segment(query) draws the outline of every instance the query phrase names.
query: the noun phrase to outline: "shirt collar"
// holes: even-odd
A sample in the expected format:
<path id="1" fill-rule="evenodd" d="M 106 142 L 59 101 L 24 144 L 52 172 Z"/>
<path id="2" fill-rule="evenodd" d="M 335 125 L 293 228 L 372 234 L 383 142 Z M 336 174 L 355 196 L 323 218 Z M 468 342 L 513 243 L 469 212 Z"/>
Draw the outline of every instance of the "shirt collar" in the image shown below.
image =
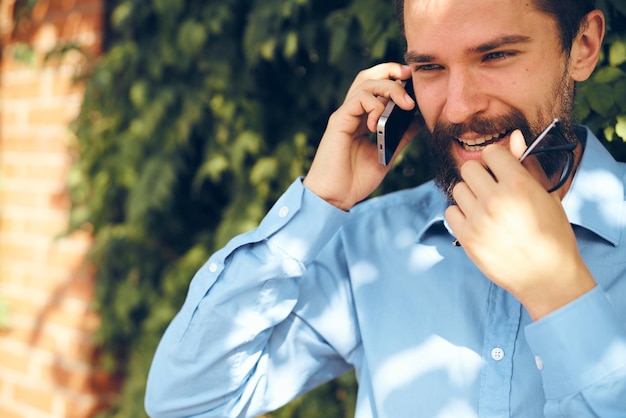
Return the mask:
<path id="1" fill-rule="evenodd" d="M 622 227 L 626 221 L 622 212 L 622 206 L 624 199 L 624 188 L 621 178 L 622 169 L 596 137 L 587 127 L 583 128 L 587 138 L 582 141 L 585 146 L 583 156 L 574 176 L 571 186 L 563 200 L 563 207 L 571 224 L 580 226 L 598 235 L 615 246 L 620 242 Z M 429 234 L 447 231 L 454 240 L 454 234 L 445 220 L 444 213 L 448 205 L 442 194 L 431 181 L 430 186 L 438 197 L 432 199 L 431 214 L 427 220 L 416 226 L 418 243 Z"/>
<path id="2" fill-rule="evenodd" d="M 431 188 L 430 193 L 431 198 L 429 207 L 431 215 L 424 220 L 415 225 L 417 232 L 417 242 L 420 242 L 426 238 L 429 234 L 444 233 L 447 231 L 451 236 L 451 243 L 454 239 L 454 235 L 445 218 L 444 213 L 449 204 L 444 197 L 443 193 L 435 186 L 433 181 L 430 181 L 427 187 Z"/>
<path id="3" fill-rule="evenodd" d="M 620 242 L 622 229 L 625 222 L 622 206 L 624 201 L 624 186 L 622 182 L 622 167 L 614 159 L 590 130 L 586 128 L 586 143 L 581 161 L 577 169 L 570 187 L 563 200 L 563 206 L 571 224 L 580 226 L 598 235 L 615 246 Z"/>

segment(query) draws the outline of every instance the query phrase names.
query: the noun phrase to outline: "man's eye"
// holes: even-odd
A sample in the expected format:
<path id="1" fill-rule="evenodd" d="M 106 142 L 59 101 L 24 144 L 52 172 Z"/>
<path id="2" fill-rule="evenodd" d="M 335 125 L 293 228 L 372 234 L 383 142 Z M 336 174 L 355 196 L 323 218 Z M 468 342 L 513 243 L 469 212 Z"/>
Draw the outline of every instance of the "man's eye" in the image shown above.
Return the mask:
<path id="1" fill-rule="evenodd" d="M 497 51 L 499 52 L 494 52 L 487 54 L 483 57 L 483 61 L 496 61 L 504 59 L 515 55 L 515 52 L 511 51 Z"/>
<path id="2" fill-rule="evenodd" d="M 424 65 L 420 65 L 416 66 L 415 70 L 418 72 L 428 72 L 436 70 L 441 68 L 441 66 L 436 64 L 422 64 Z"/>

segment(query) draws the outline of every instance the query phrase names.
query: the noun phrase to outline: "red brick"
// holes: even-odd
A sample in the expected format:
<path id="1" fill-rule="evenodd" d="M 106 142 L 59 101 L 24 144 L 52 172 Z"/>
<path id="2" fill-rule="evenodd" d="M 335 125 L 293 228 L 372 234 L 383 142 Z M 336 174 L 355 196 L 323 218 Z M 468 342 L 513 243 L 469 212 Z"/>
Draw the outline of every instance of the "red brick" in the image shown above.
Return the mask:
<path id="1" fill-rule="evenodd" d="M 60 96 L 73 96 L 82 97 L 84 93 L 84 85 L 76 82 L 74 78 L 77 74 L 66 74 L 58 72 L 54 74 L 50 91 L 50 93 L 53 97 Z"/>
<path id="2" fill-rule="evenodd" d="M 9 409 L 9 407 L 4 405 L 0 402 L 0 415 L 4 418 L 24 418 L 23 414 L 19 413 L 12 409 Z"/>
<path id="3" fill-rule="evenodd" d="M 55 395 L 50 387 L 30 385 L 15 384 L 13 389 L 13 394 L 15 401 L 28 405 L 31 407 L 48 413 L 52 411 Z"/>
<path id="4" fill-rule="evenodd" d="M 72 82 L 87 60 L 75 53 L 43 63 L 44 56 L 55 43 L 75 40 L 97 57 L 102 42 L 103 0 L 39 0 L 32 22 L 17 29 L 23 40 L 32 42 L 35 47 L 34 63 L 16 63 L 11 56 L 11 44 L 3 44 L 4 53 L 0 62 L 0 175 L 3 181 L 0 196 L 0 293 L 11 305 L 10 329 L 0 333 L 0 376 L 4 376 L 0 390 L 0 417 L 36 415 L 74 417 L 81 418 L 91 416 L 105 404 L 106 396 L 117 389 L 108 376 L 91 366 L 97 355 L 91 334 L 99 323 L 99 317 L 88 308 L 94 293 L 94 271 L 85 258 L 91 244 L 91 235 L 86 232 L 56 239 L 67 227 L 70 207 L 67 186 L 67 176 L 75 149 L 68 123 L 74 119 L 80 108 L 85 86 Z M 24 357 L 15 347 L 24 347 Z"/>
<path id="5" fill-rule="evenodd" d="M 71 168 L 71 159 L 66 155 L 59 153 L 36 153 L 14 152 L 5 152 L 3 156 L 0 160 L 3 166 L 5 185 L 5 189 L 7 179 L 26 180 L 42 180 L 46 186 L 52 180 L 58 179 L 60 185 L 65 185 L 67 180 L 67 176 Z M 9 192 L 38 192 L 35 190 L 23 190 L 21 187 L 20 190 L 12 190 Z"/>
<path id="6" fill-rule="evenodd" d="M 35 261 L 37 258 L 32 248 L 30 248 L 27 246 L 18 246 L 0 241 L 0 252 L 3 256 L 3 258 L 20 260 L 27 261 Z"/>
<path id="7" fill-rule="evenodd" d="M 7 349 L 6 345 L 2 344 L 0 347 L 0 369 L 8 369 L 15 373 L 27 374 L 31 360 L 30 359 L 27 352 L 17 353 L 13 350 Z"/>
<path id="8" fill-rule="evenodd" d="M 15 219 L 0 218 L 0 233 L 13 234 L 36 235 L 51 237 L 57 236 L 66 233 L 66 223 L 52 222 L 46 219 L 35 219 L 31 218 Z M 28 192 L 16 192 L 0 191 L 0 200 L 5 199 L 10 199 L 14 204 L 27 206 L 30 204 L 35 205 L 41 205 L 46 203 L 46 196 L 42 196 L 36 193 Z"/>
<path id="9" fill-rule="evenodd" d="M 64 129 L 51 130 L 43 135 L 37 130 L 31 128 L 26 131 L 14 132 L 7 136 L 7 130 L 5 126 L 4 133 L 0 150 L 7 152 L 46 152 L 51 154 L 62 153 L 68 153 L 68 132 Z M 7 159 L 0 155 L 3 161 Z"/>
<path id="10" fill-rule="evenodd" d="M 82 396 L 73 396 L 69 395 L 63 401 L 64 418 L 76 418 L 91 417 L 95 415 L 97 411 L 101 410 L 104 402 L 98 398 L 102 396 L 92 396 L 88 397 Z"/>
<path id="11" fill-rule="evenodd" d="M 2 90 L 1 97 L 6 98 L 21 98 L 28 97 L 32 98 L 41 96 L 41 82 L 34 77 L 32 78 L 18 81 L 8 82 L 3 82 L 1 86 Z"/>
<path id="12" fill-rule="evenodd" d="M 13 314 L 12 317 L 12 322 L 6 336 L 14 341 L 28 345 L 32 349 L 39 350 L 50 353 L 53 356 L 62 358 L 67 361 L 83 362 L 88 365 L 93 359 L 94 355 L 94 347 L 91 341 L 89 333 L 76 331 L 69 328 L 52 324 L 45 321 L 45 316 L 38 318 Z"/>
<path id="13" fill-rule="evenodd" d="M 65 103 L 56 103 L 48 105 L 40 105 L 30 110 L 28 114 L 28 123 L 31 125 L 51 125 L 56 124 L 67 125 L 75 118 L 79 110 L 79 103 L 74 100 L 65 100 Z"/>
<path id="14" fill-rule="evenodd" d="M 56 384 L 64 389 L 79 393 L 88 393 L 90 388 L 90 378 L 92 371 L 89 367 L 83 364 L 77 364 L 73 365 L 69 364 L 61 364 L 56 361 L 52 364 L 39 365 L 39 370 L 40 378 L 44 381 L 55 382 Z"/>

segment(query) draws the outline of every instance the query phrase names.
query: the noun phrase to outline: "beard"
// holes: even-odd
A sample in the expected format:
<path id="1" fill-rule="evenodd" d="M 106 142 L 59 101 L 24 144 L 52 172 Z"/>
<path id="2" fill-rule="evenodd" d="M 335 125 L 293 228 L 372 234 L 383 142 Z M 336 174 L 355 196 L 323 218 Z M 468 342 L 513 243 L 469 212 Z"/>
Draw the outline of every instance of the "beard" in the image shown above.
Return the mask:
<path id="1" fill-rule="evenodd" d="M 574 131 L 573 113 L 575 88 L 567 72 L 563 78 L 555 83 L 552 94 L 553 99 L 546 105 L 538 109 L 535 115 L 535 121 L 531 123 L 525 115 L 519 110 L 514 108 L 506 114 L 489 118 L 477 116 L 462 124 L 453 124 L 437 121 L 429 136 L 429 145 L 431 166 L 436 186 L 442 191 L 449 202 L 455 204 L 452 194 L 453 187 L 462 181 L 459 168 L 451 153 L 452 146 L 456 146 L 457 138 L 466 132 L 473 132 L 486 135 L 505 131 L 509 133 L 518 128 L 524 136 L 527 146 L 535 139 L 555 117 L 559 118 L 561 132 L 566 141 L 571 142 L 577 141 Z M 565 163 L 564 154 L 556 152 L 545 152 L 536 156 L 548 178 L 552 178 L 560 173 Z M 563 140 L 549 134 L 542 142 L 543 147 L 556 145 Z"/>

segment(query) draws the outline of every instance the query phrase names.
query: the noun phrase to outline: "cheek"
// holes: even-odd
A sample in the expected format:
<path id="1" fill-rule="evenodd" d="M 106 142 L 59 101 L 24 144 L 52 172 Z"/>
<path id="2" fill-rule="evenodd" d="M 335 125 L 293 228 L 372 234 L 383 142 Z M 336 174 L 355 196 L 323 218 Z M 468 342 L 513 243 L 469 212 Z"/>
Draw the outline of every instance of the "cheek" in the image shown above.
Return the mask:
<path id="1" fill-rule="evenodd" d="M 425 85 L 423 83 L 420 85 L 416 85 L 415 90 L 415 94 L 419 109 L 428 129 L 432 132 L 433 128 L 440 117 L 445 101 L 445 95 L 433 85 Z"/>

